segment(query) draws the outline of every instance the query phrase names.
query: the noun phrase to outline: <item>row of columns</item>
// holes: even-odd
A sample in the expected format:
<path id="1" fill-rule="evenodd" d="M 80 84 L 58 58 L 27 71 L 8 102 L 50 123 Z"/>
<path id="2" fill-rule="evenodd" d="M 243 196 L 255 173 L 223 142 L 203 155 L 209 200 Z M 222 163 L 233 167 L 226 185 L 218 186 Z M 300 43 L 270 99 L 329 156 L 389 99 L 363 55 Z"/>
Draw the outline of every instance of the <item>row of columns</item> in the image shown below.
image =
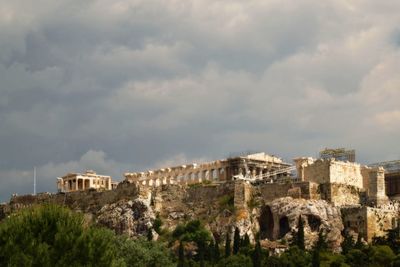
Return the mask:
<path id="1" fill-rule="evenodd" d="M 252 177 L 261 176 L 259 177 L 263 176 L 265 168 L 250 167 L 248 169 L 248 175 Z M 238 167 L 240 168 L 236 169 L 235 168 L 234 175 L 237 175 L 242 174 L 244 177 L 247 173 L 246 172 L 246 168 L 244 167 Z"/>
<path id="2" fill-rule="evenodd" d="M 273 171 L 273 167 L 268 165 L 260 166 L 253 164 L 247 168 L 245 163 L 244 165 L 242 161 L 238 162 L 219 162 L 213 166 L 206 164 L 198 166 L 194 165 L 184 165 L 180 167 L 163 169 L 154 171 L 150 171 L 143 173 L 126 173 L 125 176 L 126 180 L 143 185 L 158 186 L 165 184 L 184 184 L 199 183 L 205 180 L 212 180 L 223 181 L 230 180 L 235 175 L 241 174 L 244 176 L 257 177 L 261 177 L 271 171 Z"/>
<path id="3" fill-rule="evenodd" d="M 91 188 L 101 188 L 110 189 L 111 185 L 111 181 L 109 180 L 104 180 L 98 179 L 100 180 L 94 179 L 95 180 L 84 178 L 78 178 L 76 179 L 69 179 L 64 181 L 60 181 L 62 182 L 61 188 L 60 188 L 62 192 L 66 192 L 77 191 L 85 190 Z M 94 183 L 99 181 L 99 184 Z M 93 182 L 93 184 L 90 183 Z"/>
<path id="4" fill-rule="evenodd" d="M 163 173 L 149 176 L 138 177 L 135 179 L 137 183 L 144 185 L 153 186 L 159 186 L 165 184 L 187 184 L 200 183 L 207 180 L 227 180 L 227 172 L 226 168 L 215 168 L 211 169 L 184 172 L 173 175 L 163 176 Z M 127 178 L 129 179 L 129 174 Z"/>

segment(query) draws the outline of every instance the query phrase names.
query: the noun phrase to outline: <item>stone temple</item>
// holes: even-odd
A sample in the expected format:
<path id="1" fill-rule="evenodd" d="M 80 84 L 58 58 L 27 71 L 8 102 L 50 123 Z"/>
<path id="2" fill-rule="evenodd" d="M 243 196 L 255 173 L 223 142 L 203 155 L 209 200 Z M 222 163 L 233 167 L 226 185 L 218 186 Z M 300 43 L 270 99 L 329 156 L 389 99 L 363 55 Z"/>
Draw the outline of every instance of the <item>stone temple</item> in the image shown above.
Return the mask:
<path id="1" fill-rule="evenodd" d="M 93 170 L 82 173 L 70 173 L 57 179 L 58 194 L 45 194 L 18 196 L 13 196 L 8 204 L 0 205 L 0 220 L 16 210 L 35 203 L 52 202 L 85 212 L 106 226 L 132 237 L 145 234 L 158 213 L 171 231 L 178 224 L 190 219 L 200 219 L 206 222 L 215 237 L 219 238 L 227 233 L 226 229 L 233 226 L 240 228 L 241 234 L 247 233 L 254 240 L 255 233 L 260 233 L 261 238 L 274 242 L 282 239 L 288 241 L 296 227 L 300 214 L 304 223 L 310 248 L 317 238 L 319 230 L 325 231 L 331 248 L 335 251 L 339 250 L 343 230 L 356 237 L 361 236 L 366 242 L 371 242 L 374 237 L 385 235 L 387 230 L 397 226 L 400 216 L 400 161 L 394 161 L 363 165 L 356 162 L 354 150 L 336 149 L 325 149 L 320 158 L 302 157 L 295 158 L 292 164 L 285 162 L 281 158 L 263 153 L 245 154 L 208 162 L 187 164 L 137 172 L 127 172 L 123 174 L 124 180 L 117 184 L 110 176 L 97 174 Z"/>
<path id="2" fill-rule="evenodd" d="M 117 182 L 113 182 L 111 176 L 101 175 L 98 174 L 92 170 L 88 170 L 82 174 L 78 173 L 69 173 L 62 177 L 57 178 L 57 188 L 59 192 L 67 192 L 82 191 L 90 189 L 103 190 L 111 190 L 117 187 Z"/>
<path id="3" fill-rule="evenodd" d="M 396 226 L 399 215 L 399 207 L 396 196 L 400 195 L 400 177 L 396 176 L 400 171 L 396 172 L 392 170 L 386 178 L 385 164 L 375 164 L 368 166 L 353 162 L 355 158 L 354 151 L 344 151 L 346 161 L 342 161 L 343 149 L 331 150 L 326 149 L 324 155 L 334 152 L 340 152 L 340 157 L 325 157 L 317 159 L 309 157 L 294 158 L 294 165 L 283 162 L 280 158 L 263 153 L 259 153 L 229 158 L 201 164 L 196 163 L 141 172 L 128 172 L 124 174 L 125 182 L 134 183 L 140 186 L 155 187 L 171 184 L 192 184 L 208 182 L 219 183 L 228 182 L 240 176 L 245 178 L 238 180 L 235 189 L 235 206 L 240 202 L 245 206 L 256 192 L 261 195 L 261 199 L 266 202 L 289 196 L 296 199 L 317 200 L 324 200 L 340 208 L 342 216 L 346 229 L 362 236 L 366 241 L 370 242 L 374 236 L 384 235 L 386 230 Z M 273 233 L 283 232 L 278 222 L 273 227 Z M 291 170 L 296 170 L 296 175 L 292 174 Z"/>
<path id="4" fill-rule="evenodd" d="M 124 176 L 127 181 L 142 185 L 155 186 L 159 186 L 163 184 L 178 184 L 182 183 L 187 184 L 200 183 L 204 181 L 217 181 L 221 182 L 230 180 L 236 175 L 247 175 L 250 177 L 263 177 L 272 173 L 275 173 L 274 178 L 279 179 L 290 176 L 290 171 L 285 171 L 277 173 L 278 170 L 285 170 L 292 165 L 291 164 L 285 163 L 280 158 L 262 153 L 258 153 L 248 155 L 229 158 L 201 164 L 194 163 L 190 164 L 164 168 L 155 170 L 151 170 L 144 172 L 125 173 Z"/>

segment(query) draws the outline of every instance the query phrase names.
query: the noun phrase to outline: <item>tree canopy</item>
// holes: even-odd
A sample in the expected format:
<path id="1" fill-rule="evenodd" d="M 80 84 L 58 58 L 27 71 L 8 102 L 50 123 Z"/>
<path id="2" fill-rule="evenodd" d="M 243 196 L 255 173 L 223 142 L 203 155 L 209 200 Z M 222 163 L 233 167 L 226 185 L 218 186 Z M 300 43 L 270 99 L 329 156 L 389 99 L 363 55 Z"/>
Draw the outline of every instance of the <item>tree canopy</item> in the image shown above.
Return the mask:
<path id="1" fill-rule="evenodd" d="M 82 214 L 72 212 L 66 208 L 54 205 L 42 205 L 25 209 L 12 215 L 0 224 L 0 261 L 2 265 L 9 266 L 146 266 L 150 264 L 154 266 L 173 266 L 173 262 L 165 249 L 161 245 L 143 240 L 132 240 L 122 236 L 116 236 L 113 231 L 85 224 Z"/>

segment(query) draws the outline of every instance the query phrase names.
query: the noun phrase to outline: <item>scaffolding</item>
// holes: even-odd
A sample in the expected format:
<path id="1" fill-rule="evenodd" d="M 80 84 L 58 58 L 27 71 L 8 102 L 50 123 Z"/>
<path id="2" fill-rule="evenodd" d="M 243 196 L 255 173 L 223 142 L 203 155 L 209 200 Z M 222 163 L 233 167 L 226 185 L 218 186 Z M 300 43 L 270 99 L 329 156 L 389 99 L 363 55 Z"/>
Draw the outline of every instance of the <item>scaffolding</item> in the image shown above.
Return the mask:
<path id="1" fill-rule="evenodd" d="M 370 164 L 367 166 L 372 167 L 382 167 L 384 168 L 386 173 L 388 174 L 393 173 L 399 173 L 400 171 L 400 160 L 395 160 L 391 161 L 388 161 L 376 163 Z"/>
<path id="2" fill-rule="evenodd" d="M 322 159 L 326 159 L 333 158 L 340 161 L 344 161 L 355 162 L 355 150 L 353 149 L 347 150 L 344 148 L 338 148 L 334 149 L 328 148 L 323 149 L 325 150 L 320 151 L 319 156 Z"/>
<path id="3" fill-rule="evenodd" d="M 258 184 L 256 183 L 265 182 L 271 183 L 280 182 L 285 182 L 294 181 L 294 177 L 290 174 L 297 168 L 294 166 L 290 165 L 286 167 L 280 168 L 276 170 L 262 174 L 258 175 L 252 176 L 250 171 L 245 160 L 243 160 L 243 162 L 245 169 L 245 175 L 241 174 L 236 175 L 232 176 L 233 180 L 243 180 L 249 183 Z M 284 176 L 282 177 L 278 177 L 282 175 Z"/>

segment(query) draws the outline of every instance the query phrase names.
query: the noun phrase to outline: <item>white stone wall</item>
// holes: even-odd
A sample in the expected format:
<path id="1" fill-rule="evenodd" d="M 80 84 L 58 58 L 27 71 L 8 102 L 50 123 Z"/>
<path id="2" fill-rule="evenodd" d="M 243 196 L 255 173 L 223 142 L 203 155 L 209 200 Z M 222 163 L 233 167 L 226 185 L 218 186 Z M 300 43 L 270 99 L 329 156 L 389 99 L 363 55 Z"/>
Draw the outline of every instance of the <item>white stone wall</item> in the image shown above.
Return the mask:
<path id="1" fill-rule="evenodd" d="M 361 168 L 360 164 L 347 162 L 334 161 L 330 161 L 330 182 L 333 183 L 345 184 L 354 186 L 359 188 L 363 188 L 363 177 L 361 173 Z"/>
<path id="2" fill-rule="evenodd" d="M 364 180 L 369 180 L 368 176 L 364 177 L 361 171 L 362 168 L 360 164 L 348 162 L 343 162 L 332 159 L 321 159 L 315 160 L 308 158 L 300 158 L 295 160 L 297 168 L 298 175 L 300 180 L 312 182 L 320 184 L 331 183 L 344 184 L 354 186 L 360 188 L 364 188 Z M 366 172 L 365 175 L 369 175 Z"/>

